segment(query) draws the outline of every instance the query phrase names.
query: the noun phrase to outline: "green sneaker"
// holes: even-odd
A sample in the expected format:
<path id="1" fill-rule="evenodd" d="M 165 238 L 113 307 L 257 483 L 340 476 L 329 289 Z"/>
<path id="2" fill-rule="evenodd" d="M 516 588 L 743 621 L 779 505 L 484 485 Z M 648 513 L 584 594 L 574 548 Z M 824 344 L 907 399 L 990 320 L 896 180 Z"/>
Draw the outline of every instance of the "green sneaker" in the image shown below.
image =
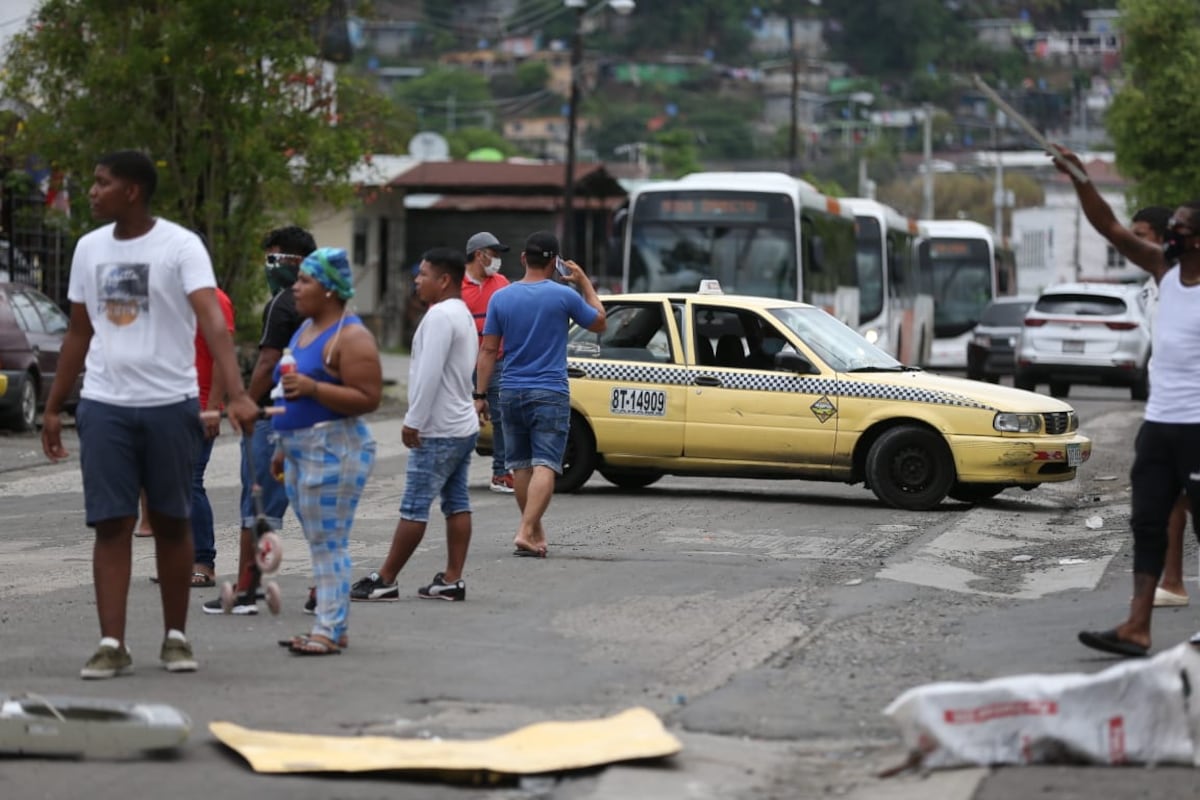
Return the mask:
<path id="1" fill-rule="evenodd" d="M 188 641 L 167 636 L 164 640 L 160 653 L 160 659 L 165 669 L 170 672 L 195 672 L 198 668 L 198 664 L 194 657 L 192 647 Z"/>
<path id="2" fill-rule="evenodd" d="M 132 670 L 132 659 L 127 647 L 115 647 L 105 644 L 100 646 L 81 671 L 80 675 L 82 679 L 110 679 L 123 672 Z"/>

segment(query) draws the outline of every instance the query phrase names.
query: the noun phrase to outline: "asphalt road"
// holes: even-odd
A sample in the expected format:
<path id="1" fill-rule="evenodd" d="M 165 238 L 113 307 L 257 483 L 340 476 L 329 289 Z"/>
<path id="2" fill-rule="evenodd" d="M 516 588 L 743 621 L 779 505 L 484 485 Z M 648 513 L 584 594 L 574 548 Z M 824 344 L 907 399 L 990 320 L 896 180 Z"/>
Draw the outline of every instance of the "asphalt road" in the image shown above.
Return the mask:
<path id="1" fill-rule="evenodd" d="M 0 759 L 0 798 L 126 798 L 133 796 L 303 798 L 794 798 L 835 796 L 868 798 L 1141 797 L 1193 792 L 1191 770 L 1016 769 L 943 772 L 878 780 L 876 773 L 903 760 L 897 730 L 880 711 L 906 688 L 936 680 L 974 680 L 1028 672 L 1094 671 L 1114 663 L 1077 645 L 1075 631 L 1117 622 L 1129 593 L 1128 466 L 1141 407 L 1116 390 L 1075 387 L 1071 400 L 1098 447 L 1076 482 L 1010 491 L 977 508 L 950 502 L 928 513 L 883 508 L 866 488 L 836 484 L 668 478 L 644 491 L 620 491 L 597 476 L 577 495 L 556 496 L 546 519 L 551 555 L 545 561 L 510 556 L 516 503 L 485 489 L 489 461 L 478 458 L 473 469 L 474 537 L 467 570 L 467 603 L 419 603 L 415 589 L 443 567 L 443 526 L 438 519 L 401 579 L 401 601 L 352 606 L 351 647 L 336 659 L 290 657 L 274 641 L 310 625 L 300 609 L 308 584 L 308 552 L 293 517 L 286 521 L 281 616 L 211 617 L 198 612 L 213 590 L 195 590 L 189 630 L 202 666 L 195 675 L 167 675 L 155 663 L 161 628 L 151 541 L 135 540 L 129 635 L 137 672 L 109 682 L 81 682 L 76 675 L 97 642 L 88 533 L 83 524 L 78 464 L 47 465 L 34 435 L 0 436 L 0 486 L 5 518 L 0 558 L 0 691 L 154 700 L 178 706 L 196 722 L 192 738 L 176 759 L 126 763 Z M 477 739 L 541 720 L 602 716 L 633 706 L 648 706 L 684 743 L 684 752 L 663 764 L 613 766 L 584 774 L 484 789 L 386 776 L 359 777 L 259 776 L 209 736 L 207 722 L 222 719 L 259 729 L 348 735 L 375 731 L 403 736 Z M 381 453 L 351 536 L 357 575 L 382 561 L 395 523 L 406 461 L 394 404 L 371 419 Z M 218 572 L 233 573 L 237 491 L 237 441 L 225 434 L 218 443 L 207 476 L 218 517 Z M 1180 642 L 1197 627 L 1193 612 L 1180 608 L 1156 614 L 1156 647 Z M 1188 543 L 1187 574 L 1194 577 L 1194 546 Z M 1084 525 L 1094 515 L 1104 520 L 1099 530 Z"/>

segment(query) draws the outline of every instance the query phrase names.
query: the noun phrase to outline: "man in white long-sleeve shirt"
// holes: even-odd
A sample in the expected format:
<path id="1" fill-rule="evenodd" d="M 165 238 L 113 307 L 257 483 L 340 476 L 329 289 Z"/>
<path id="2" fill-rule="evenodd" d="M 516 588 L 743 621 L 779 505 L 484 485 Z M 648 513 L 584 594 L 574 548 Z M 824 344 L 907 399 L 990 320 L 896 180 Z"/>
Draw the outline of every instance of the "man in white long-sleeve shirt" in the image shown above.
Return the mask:
<path id="1" fill-rule="evenodd" d="M 399 594 L 396 577 L 423 540 L 433 500 L 440 495 L 441 510 L 446 519 L 447 567 L 418 591 L 419 598 L 465 601 L 466 591 L 462 575 L 471 536 L 471 513 L 467 478 L 480 424 L 472 398 L 474 372 L 478 349 L 478 338 L 472 314 L 460 297 L 466 259 L 460 252 L 439 247 L 424 254 L 415 283 L 417 295 L 430 306 L 414 336 L 408 386 L 409 404 L 402 430 L 402 442 L 411 450 L 407 465 L 405 494 L 400 506 L 400 518 L 387 556 L 381 568 L 355 583 L 350 594 L 355 601 L 398 600 Z"/>

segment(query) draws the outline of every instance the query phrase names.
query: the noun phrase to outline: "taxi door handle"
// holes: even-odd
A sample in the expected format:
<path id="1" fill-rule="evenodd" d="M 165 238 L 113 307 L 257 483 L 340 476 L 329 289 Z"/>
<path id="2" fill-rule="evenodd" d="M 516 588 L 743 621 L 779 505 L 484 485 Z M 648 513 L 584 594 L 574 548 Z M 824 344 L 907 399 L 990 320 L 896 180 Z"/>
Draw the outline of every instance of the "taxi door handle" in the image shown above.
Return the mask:
<path id="1" fill-rule="evenodd" d="M 583 369 L 576 367 L 568 367 L 567 372 L 569 378 L 584 378 L 588 377 L 588 373 Z"/>
<path id="2" fill-rule="evenodd" d="M 695 378 L 693 383 L 696 385 L 705 386 L 713 386 L 718 387 L 722 385 L 722 383 L 720 379 L 714 376 L 704 375 L 700 375 Z"/>

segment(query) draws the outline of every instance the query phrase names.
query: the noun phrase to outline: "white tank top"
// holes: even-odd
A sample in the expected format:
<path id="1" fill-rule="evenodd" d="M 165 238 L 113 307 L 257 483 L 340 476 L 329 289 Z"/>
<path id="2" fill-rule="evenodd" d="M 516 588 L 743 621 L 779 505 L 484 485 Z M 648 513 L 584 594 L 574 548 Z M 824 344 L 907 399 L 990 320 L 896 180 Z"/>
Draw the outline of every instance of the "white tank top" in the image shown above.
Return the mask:
<path id="1" fill-rule="evenodd" d="M 1181 283 L 1179 266 L 1175 266 L 1165 273 L 1159 286 L 1158 307 L 1152 332 L 1152 358 L 1150 364 L 1150 395 L 1145 410 L 1145 419 L 1152 422 L 1200 424 L 1200 285 L 1185 286 Z"/>

